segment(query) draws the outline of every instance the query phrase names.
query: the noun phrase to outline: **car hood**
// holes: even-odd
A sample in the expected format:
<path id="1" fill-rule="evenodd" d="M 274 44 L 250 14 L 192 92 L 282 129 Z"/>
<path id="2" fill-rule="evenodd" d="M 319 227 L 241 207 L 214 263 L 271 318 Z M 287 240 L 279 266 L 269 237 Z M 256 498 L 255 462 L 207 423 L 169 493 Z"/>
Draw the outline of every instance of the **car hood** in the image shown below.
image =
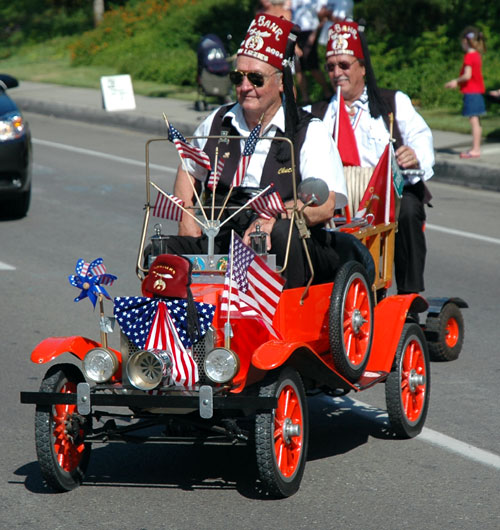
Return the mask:
<path id="1" fill-rule="evenodd" d="M 2 116 L 7 113 L 14 111 L 19 111 L 17 106 L 16 105 L 5 92 L 4 92 L 0 90 L 0 116 Z"/>

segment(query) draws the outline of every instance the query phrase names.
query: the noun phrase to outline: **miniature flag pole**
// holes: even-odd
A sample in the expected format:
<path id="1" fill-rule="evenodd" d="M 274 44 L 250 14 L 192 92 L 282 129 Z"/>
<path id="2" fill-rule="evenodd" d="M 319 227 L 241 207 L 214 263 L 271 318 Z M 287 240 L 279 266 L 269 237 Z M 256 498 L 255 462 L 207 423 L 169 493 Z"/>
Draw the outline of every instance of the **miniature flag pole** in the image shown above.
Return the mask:
<path id="1" fill-rule="evenodd" d="M 183 169 L 186 173 L 194 195 L 204 218 L 208 225 L 208 219 L 203 208 L 200 198 L 197 192 L 193 180 L 195 179 L 190 174 L 188 170 L 184 160 L 177 149 L 176 150 L 179 155 Z M 168 130 L 170 130 L 170 124 L 164 112 L 163 116 Z"/>
<path id="2" fill-rule="evenodd" d="M 384 223 L 389 224 L 390 210 L 391 198 L 390 194 L 393 192 L 392 187 L 392 152 L 391 148 L 389 148 L 387 168 L 386 196 L 385 199 Z M 392 137 L 393 131 L 394 117 L 393 113 L 389 113 L 390 127 L 390 134 L 389 143 L 394 142 Z"/>
<path id="3" fill-rule="evenodd" d="M 104 298 L 102 294 L 100 292 L 98 296 L 100 315 L 101 328 L 100 330 L 101 342 L 103 347 L 106 348 L 108 347 L 107 333 L 106 332 L 103 325 L 105 317 L 104 310 L 104 301 L 103 303 Z"/>
<path id="4" fill-rule="evenodd" d="M 221 223 L 221 227 L 241 211 L 260 197 L 265 194 L 268 190 L 272 188 L 272 184 L 270 184 L 255 196 L 253 197 L 237 210 L 234 212 Z"/>
<path id="5" fill-rule="evenodd" d="M 153 182 L 151 180 L 150 185 L 154 188 L 171 202 L 177 207 L 196 221 L 201 227 L 205 228 L 207 226 L 201 221 L 187 209 L 174 201 L 170 195 L 165 192 L 157 185 Z"/>
<path id="6" fill-rule="evenodd" d="M 212 223 L 215 219 L 215 195 L 217 183 L 217 173 L 218 161 L 219 149 L 217 145 L 215 152 L 214 169 L 213 168 L 214 176 L 214 181 L 212 191 L 212 200 L 211 219 Z"/>
<path id="7" fill-rule="evenodd" d="M 228 303 L 227 312 L 227 319 L 224 327 L 225 347 L 229 349 L 232 335 L 232 330 L 230 320 L 231 305 L 232 293 L 232 283 L 234 260 L 234 230 L 231 230 L 231 237 L 230 257 L 229 265 L 230 269 L 229 282 L 229 288 L 228 298 L 227 305 Z"/>

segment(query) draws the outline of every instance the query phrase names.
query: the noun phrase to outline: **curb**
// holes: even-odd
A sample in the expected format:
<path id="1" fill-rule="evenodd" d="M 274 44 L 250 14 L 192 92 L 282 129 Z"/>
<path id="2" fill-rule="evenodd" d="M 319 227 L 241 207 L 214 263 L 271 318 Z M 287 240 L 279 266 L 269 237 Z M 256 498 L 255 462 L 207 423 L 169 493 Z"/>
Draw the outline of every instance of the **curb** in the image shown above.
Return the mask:
<path id="1" fill-rule="evenodd" d="M 479 189 L 500 192 L 500 170 L 497 166 L 485 164 L 467 164 L 437 159 L 434 168 L 434 172 L 433 181 Z"/>

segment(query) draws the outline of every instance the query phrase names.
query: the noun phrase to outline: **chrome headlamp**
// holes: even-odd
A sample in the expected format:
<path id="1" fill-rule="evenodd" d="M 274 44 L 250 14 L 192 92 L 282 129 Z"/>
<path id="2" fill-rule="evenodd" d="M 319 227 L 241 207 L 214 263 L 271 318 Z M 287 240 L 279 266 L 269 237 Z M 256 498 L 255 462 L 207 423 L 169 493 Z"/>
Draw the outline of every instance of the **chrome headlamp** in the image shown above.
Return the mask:
<path id="1" fill-rule="evenodd" d="M 103 348 L 96 348 L 89 350 L 83 360 L 83 371 L 88 379 L 97 383 L 102 383 L 108 381 L 116 373 L 118 366 L 118 360 L 115 354 L 110 350 Z"/>
<path id="2" fill-rule="evenodd" d="M 216 383 L 225 383 L 233 379 L 239 370 L 239 357 L 231 350 L 223 347 L 219 347 L 212 350 L 206 355 L 204 363 L 204 368 L 206 376 L 212 381 Z"/>

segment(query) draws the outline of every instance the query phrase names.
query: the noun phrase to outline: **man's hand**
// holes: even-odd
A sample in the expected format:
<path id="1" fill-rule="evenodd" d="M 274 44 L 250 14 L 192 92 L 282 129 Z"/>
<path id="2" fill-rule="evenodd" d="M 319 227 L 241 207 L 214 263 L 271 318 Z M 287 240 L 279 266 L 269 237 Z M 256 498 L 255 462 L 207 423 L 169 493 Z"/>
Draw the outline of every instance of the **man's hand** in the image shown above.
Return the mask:
<path id="1" fill-rule="evenodd" d="M 250 224 L 244 234 L 243 241 L 246 245 L 250 246 L 250 239 L 249 234 L 256 231 L 257 225 L 260 225 L 260 233 L 267 233 L 266 242 L 266 247 L 269 252 L 271 249 L 271 233 L 276 220 L 275 218 L 268 219 L 258 218 Z"/>
<path id="2" fill-rule="evenodd" d="M 420 164 L 414 150 L 408 146 L 401 146 L 395 152 L 397 164 L 404 169 L 420 169 Z"/>

